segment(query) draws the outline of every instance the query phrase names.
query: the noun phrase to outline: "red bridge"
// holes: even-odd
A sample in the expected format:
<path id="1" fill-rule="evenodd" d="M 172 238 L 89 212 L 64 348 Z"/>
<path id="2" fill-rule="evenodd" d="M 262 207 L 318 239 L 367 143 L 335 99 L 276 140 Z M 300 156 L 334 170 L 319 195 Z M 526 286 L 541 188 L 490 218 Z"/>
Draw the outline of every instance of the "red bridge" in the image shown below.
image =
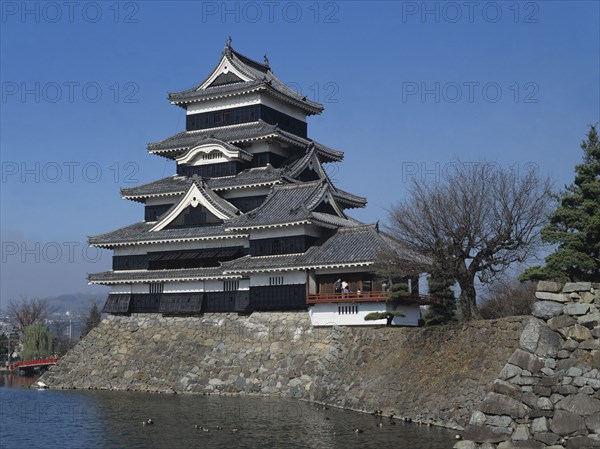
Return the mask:
<path id="1" fill-rule="evenodd" d="M 61 358 L 46 358 L 44 359 L 32 360 L 20 361 L 9 365 L 9 371 L 20 369 L 27 370 L 31 370 L 37 367 L 47 367 L 51 365 L 55 365 Z"/>

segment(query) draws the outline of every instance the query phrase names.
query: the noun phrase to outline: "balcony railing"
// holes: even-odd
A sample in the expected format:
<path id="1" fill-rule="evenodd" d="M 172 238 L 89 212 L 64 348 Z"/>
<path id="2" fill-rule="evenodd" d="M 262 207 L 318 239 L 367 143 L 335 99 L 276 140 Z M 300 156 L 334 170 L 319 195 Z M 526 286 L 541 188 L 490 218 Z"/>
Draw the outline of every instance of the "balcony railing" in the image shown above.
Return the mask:
<path id="1" fill-rule="evenodd" d="M 358 293 L 357 292 L 347 293 L 333 293 L 309 294 L 307 300 L 307 304 L 331 303 L 364 302 L 383 302 L 388 300 L 387 292 L 381 291 L 366 291 Z M 399 303 L 408 303 L 424 305 L 434 303 L 433 298 L 423 295 L 413 295 L 398 300 Z"/>

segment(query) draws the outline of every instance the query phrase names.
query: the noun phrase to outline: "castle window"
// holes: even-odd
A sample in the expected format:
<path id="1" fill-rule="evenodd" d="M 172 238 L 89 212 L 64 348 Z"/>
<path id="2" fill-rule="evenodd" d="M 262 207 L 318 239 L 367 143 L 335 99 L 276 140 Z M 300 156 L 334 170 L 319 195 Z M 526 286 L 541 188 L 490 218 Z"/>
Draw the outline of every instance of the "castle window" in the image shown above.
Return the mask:
<path id="1" fill-rule="evenodd" d="M 284 276 L 274 276 L 269 278 L 269 285 L 283 285 Z"/>
<path id="2" fill-rule="evenodd" d="M 359 310 L 357 305 L 353 305 L 351 306 L 338 306 L 338 315 L 354 314 L 358 314 Z"/>
<path id="3" fill-rule="evenodd" d="M 239 280 L 228 280 L 223 282 L 223 290 L 226 291 L 237 291 L 239 288 Z"/>
<path id="4" fill-rule="evenodd" d="M 203 154 L 202 159 L 205 160 L 212 160 L 217 159 L 221 157 L 221 152 L 217 151 L 211 151 L 211 152 L 207 154 Z"/>
<path id="5" fill-rule="evenodd" d="M 151 283 L 153 284 L 149 284 L 149 292 L 152 294 L 162 294 L 164 290 L 164 283 Z"/>

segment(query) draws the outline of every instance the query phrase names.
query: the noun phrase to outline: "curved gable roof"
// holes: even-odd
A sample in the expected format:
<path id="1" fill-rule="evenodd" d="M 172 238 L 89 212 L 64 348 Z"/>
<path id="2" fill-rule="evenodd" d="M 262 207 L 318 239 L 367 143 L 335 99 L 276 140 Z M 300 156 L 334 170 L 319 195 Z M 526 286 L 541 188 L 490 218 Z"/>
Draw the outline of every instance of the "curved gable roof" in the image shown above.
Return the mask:
<path id="1" fill-rule="evenodd" d="M 304 110 L 308 114 L 320 114 L 324 109 L 322 104 L 314 102 L 299 94 L 276 77 L 273 73 L 268 63 L 260 63 L 245 56 L 233 49 L 228 42 L 217 65 L 206 79 L 201 83 L 193 88 L 178 92 L 168 94 L 168 98 L 171 103 L 184 107 L 191 103 L 261 91 Z M 222 77 L 220 82 L 214 82 L 221 74 L 228 74 L 232 72 L 235 74 L 224 81 Z"/>
<path id="2" fill-rule="evenodd" d="M 236 207 L 213 192 L 202 181 L 194 180 L 190 186 L 187 192 L 182 198 L 160 217 L 158 222 L 151 228 L 151 232 L 159 231 L 163 229 L 167 226 L 181 214 L 186 207 L 191 206 L 195 207 L 200 203 L 211 213 L 220 219 L 225 220 L 234 217 L 239 211 Z"/>
<path id="3" fill-rule="evenodd" d="M 287 226 L 295 224 L 306 224 L 313 223 L 329 227 L 335 227 L 355 224 L 345 216 L 340 208 L 336 205 L 331 186 L 325 179 L 317 181 L 274 185 L 266 200 L 257 208 L 245 214 L 230 220 L 224 225 L 231 230 L 279 226 Z M 323 201 L 329 201 L 335 213 L 317 212 L 316 210 Z"/>

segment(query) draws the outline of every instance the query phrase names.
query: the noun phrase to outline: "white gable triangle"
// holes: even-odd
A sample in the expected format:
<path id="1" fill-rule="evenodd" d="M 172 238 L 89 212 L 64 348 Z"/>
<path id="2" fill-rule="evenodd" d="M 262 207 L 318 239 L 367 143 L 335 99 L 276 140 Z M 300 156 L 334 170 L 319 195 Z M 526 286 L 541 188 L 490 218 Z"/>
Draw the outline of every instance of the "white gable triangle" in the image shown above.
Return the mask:
<path id="1" fill-rule="evenodd" d="M 163 229 L 179 216 L 188 206 L 195 207 L 202 205 L 208 211 L 218 218 L 224 220 L 231 217 L 216 208 L 205 196 L 205 192 L 198 187 L 194 182 L 190 187 L 188 191 L 180 201 L 153 227 L 149 231 L 159 231 Z"/>
<path id="2" fill-rule="evenodd" d="M 234 74 L 243 81 L 251 81 L 252 79 L 234 67 L 230 60 L 225 56 L 223 56 L 217 67 L 215 69 L 202 85 L 197 90 L 205 89 L 211 85 L 219 75 L 224 74 L 232 73 Z"/>

